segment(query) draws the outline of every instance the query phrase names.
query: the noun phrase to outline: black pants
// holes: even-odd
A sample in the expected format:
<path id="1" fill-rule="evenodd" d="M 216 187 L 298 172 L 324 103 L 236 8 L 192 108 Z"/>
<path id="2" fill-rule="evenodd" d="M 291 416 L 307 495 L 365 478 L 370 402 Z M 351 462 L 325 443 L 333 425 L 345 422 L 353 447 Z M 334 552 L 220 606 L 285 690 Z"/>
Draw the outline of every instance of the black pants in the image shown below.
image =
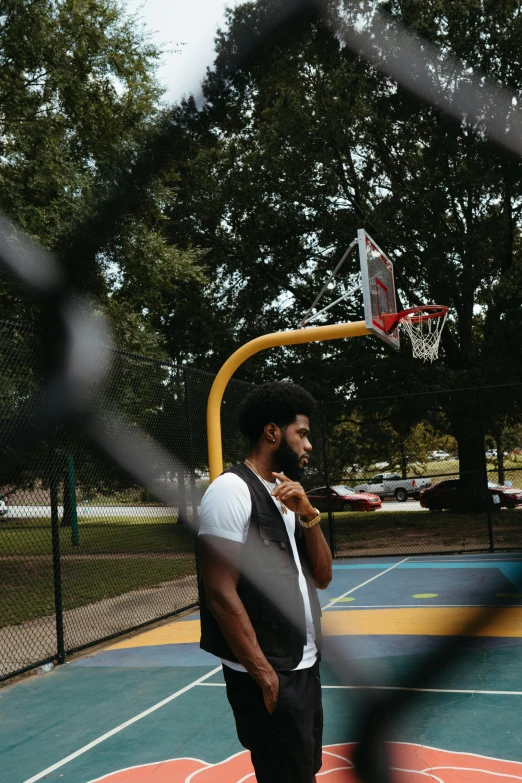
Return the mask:
<path id="1" fill-rule="evenodd" d="M 274 712 L 269 714 L 264 704 L 261 689 L 247 673 L 237 672 L 224 665 L 223 667 L 228 699 L 233 709 L 239 741 L 250 752 L 258 783 L 314 783 L 322 762 L 322 738 L 323 718 L 318 661 L 313 667 L 301 670 L 277 672 L 280 681 L 278 701 Z"/>

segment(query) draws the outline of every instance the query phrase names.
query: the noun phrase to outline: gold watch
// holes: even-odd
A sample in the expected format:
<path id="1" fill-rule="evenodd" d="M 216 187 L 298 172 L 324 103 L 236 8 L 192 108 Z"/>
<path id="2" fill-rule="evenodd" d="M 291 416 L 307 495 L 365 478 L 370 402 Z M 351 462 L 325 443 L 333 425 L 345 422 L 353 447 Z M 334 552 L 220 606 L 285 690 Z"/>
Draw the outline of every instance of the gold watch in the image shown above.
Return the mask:
<path id="1" fill-rule="evenodd" d="M 314 507 L 314 511 L 316 515 L 313 519 L 309 521 L 305 521 L 301 515 L 299 515 L 299 519 L 301 526 L 307 529 L 313 528 L 316 525 L 321 521 L 321 515 L 318 509 Z"/>

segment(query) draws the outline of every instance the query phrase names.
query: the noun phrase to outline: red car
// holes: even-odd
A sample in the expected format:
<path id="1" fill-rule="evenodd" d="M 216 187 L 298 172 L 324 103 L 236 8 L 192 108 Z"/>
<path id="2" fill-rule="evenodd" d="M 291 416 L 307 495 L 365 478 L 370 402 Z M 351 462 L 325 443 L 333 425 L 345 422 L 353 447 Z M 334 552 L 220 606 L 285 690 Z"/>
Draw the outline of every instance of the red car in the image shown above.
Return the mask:
<path id="1" fill-rule="evenodd" d="M 441 482 L 421 491 L 420 496 L 420 505 L 424 508 L 431 510 L 440 510 L 444 509 L 453 510 L 459 510 L 462 506 L 459 490 L 459 479 L 454 479 Z M 488 481 L 488 488 L 493 509 L 502 507 L 511 508 L 522 506 L 522 490 L 514 487 L 498 485 Z"/>
<path id="2" fill-rule="evenodd" d="M 380 497 L 376 495 L 365 492 L 358 492 L 343 485 L 338 485 L 330 487 L 330 506 L 333 512 L 346 511 L 370 511 L 379 509 L 382 504 Z M 307 492 L 307 495 L 313 506 L 322 512 L 328 511 L 328 491 L 327 487 L 321 487 Z"/>

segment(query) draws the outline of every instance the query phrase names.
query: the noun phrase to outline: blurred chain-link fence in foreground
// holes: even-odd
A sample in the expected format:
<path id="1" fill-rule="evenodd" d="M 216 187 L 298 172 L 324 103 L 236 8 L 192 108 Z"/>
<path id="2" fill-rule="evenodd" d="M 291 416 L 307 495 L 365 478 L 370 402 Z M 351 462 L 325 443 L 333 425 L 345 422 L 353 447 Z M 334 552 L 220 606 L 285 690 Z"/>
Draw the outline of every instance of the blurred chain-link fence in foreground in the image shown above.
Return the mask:
<path id="1" fill-rule="evenodd" d="M 0 678 L 5 678 L 50 659 L 63 660 L 69 653 L 197 605 L 196 561 L 193 529 L 197 527 L 198 507 L 208 482 L 205 412 L 212 374 L 107 348 L 97 403 L 104 412 L 118 409 L 130 430 L 138 427 L 177 459 L 175 473 L 144 446 L 142 457 L 155 477 L 149 488 L 138 483 L 81 430 L 68 425 L 43 433 L 37 445 L 3 475 L 6 483 L 0 489 L 1 602 L 0 607 Z M 336 557 L 519 549 L 522 509 L 522 416 L 519 406 L 520 388 L 507 386 L 401 397 L 319 403 L 312 425 L 313 454 L 305 482 L 323 514 L 323 529 Z M 8 441 L 16 416 L 30 398 L 33 410 L 45 404 L 39 361 L 40 337 L 28 328 L 0 322 L 1 454 L 9 465 Z M 238 405 L 252 386 L 239 381 L 230 382 L 223 405 L 224 464 L 232 465 L 245 457 L 245 445 L 236 428 Z M 171 506 L 159 501 L 153 490 L 170 487 Z M 372 494 L 381 504 L 367 505 Z"/>

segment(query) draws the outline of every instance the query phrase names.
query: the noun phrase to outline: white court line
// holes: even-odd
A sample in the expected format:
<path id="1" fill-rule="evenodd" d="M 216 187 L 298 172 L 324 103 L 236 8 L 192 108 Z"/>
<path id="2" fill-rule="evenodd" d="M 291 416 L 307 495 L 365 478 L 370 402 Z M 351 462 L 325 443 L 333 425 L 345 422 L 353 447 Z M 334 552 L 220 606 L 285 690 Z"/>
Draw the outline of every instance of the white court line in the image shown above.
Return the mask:
<path id="1" fill-rule="evenodd" d="M 522 691 L 481 690 L 471 689 L 456 689 L 434 688 L 413 688 L 401 686 L 356 685 L 321 685 L 321 689 L 354 690 L 387 690 L 417 692 L 434 693 L 464 694 L 471 695 L 490 695 L 513 696 L 522 696 Z M 226 687 L 225 683 L 198 683 L 202 687 Z"/>
<path id="2" fill-rule="evenodd" d="M 375 575 L 369 579 L 358 585 L 354 587 L 337 598 L 333 599 L 326 605 L 320 608 L 324 610 L 328 609 L 340 600 L 373 581 L 384 575 L 397 567 L 408 560 L 410 560 L 408 556 L 385 570 Z"/>
<path id="3" fill-rule="evenodd" d="M 479 695 L 522 696 L 522 691 L 481 690 L 473 689 L 414 688 L 399 686 L 345 685 L 321 685 L 322 689 L 359 690 L 386 690 L 414 692 L 437 693 Z"/>
<path id="4" fill-rule="evenodd" d="M 497 772 L 492 770 L 487 770 L 478 768 L 446 766 L 436 766 L 427 768 L 422 773 L 431 774 L 433 770 L 450 770 L 454 771 L 479 772 L 485 774 L 494 775 L 498 778 L 502 777 L 508 779 L 521 781 L 522 777 L 520 776 Z M 433 776 L 434 779 L 438 780 L 440 779 Z"/>
<path id="5" fill-rule="evenodd" d="M 350 610 L 355 612 L 358 609 L 520 609 L 522 604 L 428 604 L 429 598 L 419 598 L 418 604 L 348 604 L 340 606 L 333 606 L 334 609 Z M 422 601 L 426 603 L 420 603 Z"/>
<path id="6" fill-rule="evenodd" d="M 478 560 L 468 559 L 464 560 L 446 559 L 437 561 L 409 560 L 416 565 L 443 565 L 447 563 L 453 563 L 462 564 L 466 563 L 481 564 L 489 564 L 508 563 L 522 563 L 522 558 L 513 559 L 503 558 L 499 558 L 492 560 L 483 560 L 485 559 Z"/>
<path id="7" fill-rule="evenodd" d="M 109 731 L 71 754 L 30 778 L 24 781 L 24 783 L 34 783 L 59 768 L 131 725 L 152 713 L 188 691 L 216 673 L 222 670 L 221 665 L 214 669 L 173 694 L 144 711 Z"/>

